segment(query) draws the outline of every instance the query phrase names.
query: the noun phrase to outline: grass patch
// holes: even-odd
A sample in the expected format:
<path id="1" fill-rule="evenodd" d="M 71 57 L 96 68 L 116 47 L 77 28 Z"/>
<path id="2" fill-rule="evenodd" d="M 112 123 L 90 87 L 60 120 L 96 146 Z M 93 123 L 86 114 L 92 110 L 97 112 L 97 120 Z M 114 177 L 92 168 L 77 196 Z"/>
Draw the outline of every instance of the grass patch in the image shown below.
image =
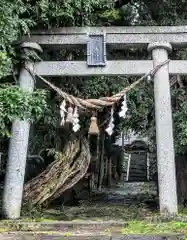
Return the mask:
<path id="1" fill-rule="evenodd" d="M 65 232 L 64 231 L 63 236 L 68 237 L 70 237 L 74 234 L 71 232 Z"/>
<path id="2" fill-rule="evenodd" d="M 175 234 L 187 234 L 187 223 L 173 221 L 165 223 L 149 223 L 145 221 L 130 221 L 129 223 L 128 221 L 128 226 L 125 228 L 121 229 L 121 234 L 126 235 L 131 234 L 135 234 L 154 235 L 162 235 L 166 234 L 170 235 Z"/>
<path id="3" fill-rule="evenodd" d="M 0 227 L 0 233 L 8 232 L 9 229 L 5 227 L 3 228 L 4 227 Z"/>

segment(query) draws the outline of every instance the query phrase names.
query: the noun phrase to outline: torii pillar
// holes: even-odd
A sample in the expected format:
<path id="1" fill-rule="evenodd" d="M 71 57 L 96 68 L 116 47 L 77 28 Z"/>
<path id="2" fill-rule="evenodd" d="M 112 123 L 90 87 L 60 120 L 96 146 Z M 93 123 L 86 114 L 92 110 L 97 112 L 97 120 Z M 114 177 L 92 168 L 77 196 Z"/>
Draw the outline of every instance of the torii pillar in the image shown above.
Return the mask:
<path id="1" fill-rule="evenodd" d="M 3 198 L 3 204 L 2 208 L 4 217 L 10 219 L 18 219 L 20 216 L 22 201 L 22 197 L 24 182 L 25 171 L 27 155 L 28 143 L 29 138 L 30 124 L 29 120 L 21 120 L 17 119 L 13 121 L 12 127 L 12 131 L 9 146 L 7 165 L 7 168 L 5 178 L 5 184 Z M 34 79 L 26 69 L 22 68 L 19 78 L 19 85 L 23 90 L 27 92 L 32 93 L 34 89 Z M 20 47 L 31 49 L 39 52 L 43 52 L 42 51 L 41 47 L 36 43 L 26 42 Z M 25 65 L 32 70 L 34 67 L 34 62 L 29 62 Z"/>
<path id="2" fill-rule="evenodd" d="M 154 93 L 155 109 L 156 131 L 157 153 L 158 178 L 159 188 L 159 193 L 160 213 L 167 213 L 170 215 L 176 215 L 178 210 L 177 201 L 176 177 L 175 162 L 174 146 L 173 133 L 172 114 L 171 101 L 170 91 L 169 72 L 169 68 L 168 63 L 159 69 L 154 76 Z M 157 42 L 148 44 L 148 51 L 152 52 L 153 61 L 154 67 L 155 67 L 168 59 L 168 52 L 172 52 L 172 47 L 170 43 L 164 42 Z"/>

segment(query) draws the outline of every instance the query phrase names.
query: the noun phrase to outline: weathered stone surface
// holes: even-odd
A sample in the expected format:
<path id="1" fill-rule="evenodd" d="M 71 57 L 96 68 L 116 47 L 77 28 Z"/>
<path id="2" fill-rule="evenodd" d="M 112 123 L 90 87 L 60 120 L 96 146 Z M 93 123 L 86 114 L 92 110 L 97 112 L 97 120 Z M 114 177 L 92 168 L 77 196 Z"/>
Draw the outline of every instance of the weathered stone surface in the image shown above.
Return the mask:
<path id="1" fill-rule="evenodd" d="M 112 239 L 115 240 L 169 240 L 170 238 L 171 237 L 163 236 L 151 236 L 135 235 L 128 235 L 126 236 L 121 235 L 117 236 L 112 236 Z M 179 238 L 176 236 L 172 236 L 172 238 L 173 240 L 176 239 L 176 240 Z"/>
<path id="2" fill-rule="evenodd" d="M 174 146 L 173 133 L 172 114 L 171 103 L 170 88 L 169 73 L 169 69 L 168 65 L 165 65 L 156 72 L 154 76 L 154 91 L 155 113 L 156 127 L 157 159 L 158 173 L 159 193 L 160 211 L 163 213 L 167 213 L 171 215 L 177 213 L 177 201 L 176 178 L 175 159 Z M 168 50 L 171 51 L 173 47 L 168 43 L 162 42 L 150 43 L 147 50 L 152 51 L 153 62 L 155 67 L 168 59 Z"/>
<path id="3" fill-rule="evenodd" d="M 3 214 L 6 218 L 11 219 L 16 219 L 20 217 L 21 206 L 22 202 L 22 197 L 24 181 L 26 163 L 28 143 L 30 127 L 30 122 L 27 120 L 14 120 L 12 125 L 11 136 L 8 153 L 7 168 L 5 178 L 5 182 L 3 198 Z M 23 68 L 20 73 L 19 84 L 22 89 L 27 92 L 33 92 L 34 88 L 34 80 L 25 68 Z M 33 63 L 29 62 L 27 67 L 33 70 Z M 34 49 L 38 48 L 38 51 L 42 49 L 37 45 L 39 44 L 34 44 Z M 27 47 L 28 47 L 29 43 L 26 43 Z M 31 44 L 30 47 L 31 49 L 33 44 Z"/>
<path id="4" fill-rule="evenodd" d="M 77 222 L 75 221 L 67 221 L 47 222 L 42 222 L 38 223 L 34 222 L 24 222 L 16 223 L 16 227 L 15 229 L 13 225 L 11 228 L 12 232 L 13 231 L 17 229 L 20 229 L 24 231 L 44 231 L 65 232 L 81 232 L 79 231 L 88 232 L 93 232 L 91 231 L 102 232 L 106 230 L 104 229 L 110 229 L 116 231 L 128 225 L 122 221 L 108 221 L 102 222 L 92 221 L 86 220 L 88 221 L 81 221 L 81 220 Z"/>
<path id="5" fill-rule="evenodd" d="M 43 31 L 33 32 L 30 38 L 26 36 L 25 40 L 29 41 L 36 42 L 42 45 L 57 45 L 55 46 L 62 45 L 66 46 L 73 45 L 86 45 L 88 38 L 89 34 L 101 34 L 104 32 L 106 35 L 106 43 L 111 45 L 115 45 L 115 47 L 125 47 L 134 45 L 140 47 L 145 46 L 151 42 L 164 41 L 170 42 L 174 47 L 185 47 L 187 44 L 187 26 L 170 26 L 172 27 L 166 26 L 152 26 L 144 27 L 138 26 L 134 27 L 102 27 L 98 28 L 94 27 L 74 28 L 76 27 L 68 28 L 61 28 L 55 29 L 48 31 Z"/>
<path id="6" fill-rule="evenodd" d="M 34 67 L 34 72 L 39 75 L 44 76 L 98 76 L 102 75 L 109 76 L 124 75 L 139 76 L 143 75 L 153 69 L 153 60 L 139 60 L 129 61 L 122 60 L 120 61 L 108 61 L 106 66 L 104 68 L 100 67 L 88 68 L 86 61 L 45 61 L 36 63 Z M 179 60 L 174 60 L 169 62 L 169 71 L 170 75 L 187 75 L 187 61 Z"/>
<path id="7" fill-rule="evenodd" d="M 85 235 L 69 236 L 65 236 L 53 233 L 42 233 L 13 233 L 7 234 L 9 233 L 3 233 L 5 234 L 0 234 L 0 239 L 3 240 L 65 240 L 63 239 L 68 240 L 178 240 L 179 238 L 179 236 L 152 236 L 132 235 L 113 235 L 109 236 L 105 235 L 99 235 L 96 233 L 92 236 Z M 180 239 L 183 239 L 181 235 Z"/>
<path id="8" fill-rule="evenodd" d="M 0 237 L 1 240 L 64 240 L 62 239 L 70 240 L 68 239 L 77 240 L 109 240 L 111 239 L 110 236 L 101 235 L 89 236 L 64 236 L 60 235 L 57 233 L 51 233 L 46 234 L 38 233 L 29 233 L 31 234 L 25 233 L 12 233 L 10 234 L 1 234 Z"/>

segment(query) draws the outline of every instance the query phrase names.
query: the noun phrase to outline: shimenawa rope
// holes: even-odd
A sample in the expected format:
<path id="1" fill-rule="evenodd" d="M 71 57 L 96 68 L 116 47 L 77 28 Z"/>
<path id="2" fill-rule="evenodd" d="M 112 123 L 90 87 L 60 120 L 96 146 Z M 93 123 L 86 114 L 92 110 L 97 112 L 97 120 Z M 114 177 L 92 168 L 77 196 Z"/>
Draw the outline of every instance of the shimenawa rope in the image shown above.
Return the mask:
<path id="1" fill-rule="evenodd" d="M 30 70 L 26 65 L 24 67 L 31 75 L 35 80 L 35 76 L 37 76 L 39 78 L 49 86 L 68 102 L 71 104 L 76 106 L 82 109 L 92 109 L 98 110 L 108 106 L 111 106 L 118 102 L 125 94 L 127 92 L 132 89 L 137 85 L 141 83 L 144 79 L 148 77 L 148 76 L 153 77 L 158 70 L 163 66 L 168 63 L 169 63 L 170 60 L 167 60 L 162 63 L 158 65 L 153 69 L 144 75 L 136 81 L 129 86 L 123 89 L 123 90 L 116 94 L 110 97 L 104 97 L 97 99 L 82 99 L 66 93 L 56 86 L 50 82 L 46 80 L 46 79 Z"/>

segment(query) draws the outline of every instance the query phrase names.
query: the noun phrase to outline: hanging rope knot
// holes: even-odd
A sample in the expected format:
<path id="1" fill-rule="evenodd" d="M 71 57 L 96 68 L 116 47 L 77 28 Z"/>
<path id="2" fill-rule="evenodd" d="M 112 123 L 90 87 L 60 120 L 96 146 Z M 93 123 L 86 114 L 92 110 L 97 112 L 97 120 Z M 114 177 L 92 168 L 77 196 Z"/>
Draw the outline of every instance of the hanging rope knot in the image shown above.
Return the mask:
<path id="1" fill-rule="evenodd" d="M 167 60 L 162 63 L 158 65 L 152 70 L 151 71 L 149 75 L 152 77 L 154 77 L 154 76 L 159 69 L 163 66 L 170 62 L 170 59 Z"/>

